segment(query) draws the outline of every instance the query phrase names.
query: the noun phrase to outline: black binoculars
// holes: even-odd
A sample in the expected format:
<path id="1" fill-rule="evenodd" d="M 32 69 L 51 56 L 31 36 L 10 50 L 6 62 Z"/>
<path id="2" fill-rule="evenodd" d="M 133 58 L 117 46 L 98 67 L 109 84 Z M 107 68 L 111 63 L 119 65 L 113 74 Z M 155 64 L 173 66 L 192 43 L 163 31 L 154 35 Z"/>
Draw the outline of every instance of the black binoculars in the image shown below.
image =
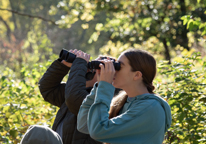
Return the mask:
<path id="1" fill-rule="evenodd" d="M 75 60 L 76 56 L 75 54 L 71 53 L 65 49 L 62 49 L 59 55 L 59 59 L 64 60 L 67 62 L 70 62 L 71 63 Z M 100 69 L 99 65 L 100 63 L 105 64 L 99 61 L 92 61 L 87 64 L 88 69 Z M 117 62 L 114 61 L 113 63 L 115 70 L 120 70 L 120 64 L 121 63 Z"/>

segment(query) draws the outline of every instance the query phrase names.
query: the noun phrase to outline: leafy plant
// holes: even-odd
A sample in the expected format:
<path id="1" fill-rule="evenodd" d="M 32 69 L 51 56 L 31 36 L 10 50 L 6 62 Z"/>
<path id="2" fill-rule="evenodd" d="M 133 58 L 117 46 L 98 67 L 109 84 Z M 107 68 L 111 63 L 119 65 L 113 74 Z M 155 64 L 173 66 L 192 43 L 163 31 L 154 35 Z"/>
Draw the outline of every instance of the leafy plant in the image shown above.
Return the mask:
<path id="1" fill-rule="evenodd" d="M 0 125 L 0 143 L 13 143 L 15 144 L 19 142 L 29 126 L 35 124 L 46 125 L 51 126 L 55 116 L 57 108 L 51 105 L 44 101 L 39 92 L 38 87 L 38 81 L 43 74 L 46 70 L 46 66 L 52 62 L 47 62 L 47 65 L 45 62 L 44 66 L 40 64 L 34 64 L 32 71 L 26 66 L 21 69 L 21 73 L 22 79 L 14 77 L 18 72 L 11 71 L 8 67 L 1 71 L 0 78 L 0 120 L 1 118 Z"/>
<path id="2" fill-rule="evenodd" d="M 205 130 L 206 120 L 206 112 L 205 114 L 206 108 L 206 74 L 205 72 L 206 68 L 206 64 L 205 57 L 203 61 L 200 54 L 193 51 L 189 52 L 185 52 L 184 57 L 177 57 L 171 65 L 164 63 L 160 64 L 158 68 L 159 74 L 156 82 L 157 86 L 157 92 L 168 101 L 171 107 L 172 113 L 172 125 L 168 133 L 167 138 L 167 142 L 172 143 L 179 143 L 184 144 L 188 143 L 193 144 L 202 144 L 206 142 L 206 134 Z"/>

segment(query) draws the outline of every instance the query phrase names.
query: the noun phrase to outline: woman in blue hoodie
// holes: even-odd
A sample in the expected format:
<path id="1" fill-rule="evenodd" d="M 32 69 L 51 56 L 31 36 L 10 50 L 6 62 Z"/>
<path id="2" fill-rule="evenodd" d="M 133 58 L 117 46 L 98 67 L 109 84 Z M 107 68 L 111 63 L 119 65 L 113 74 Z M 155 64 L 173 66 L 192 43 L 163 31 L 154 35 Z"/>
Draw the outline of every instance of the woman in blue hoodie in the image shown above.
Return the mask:
<path id="1" fill-rule="evenodd" d="M 98 141 L 114 144 L 162 144 L 165 132 L 167 131 L 171 124 L 171 112 L 170 107 L 167 102 L 153 92 L 154 88 L 153 84 L 153 80 L 156 74 L 156 62 L 152 55 L 151 55 L 145 51 L 132 49 L 125 51 L 119 56 L 118 60 L 121 64 L 121 68 L 119 71 L 115 71 L 112 61 L 108 60 L 103 61 L 104 65 L 100 64 L 101 70 L 97 70 L 98 82 L 94 86 L 90 94 L 86 97 L 81 106 L 78 114 L 77 127 L 78 130 L 83 133 L 90 134 L 92 138 L 96 139 Z M 121 94 L 113 98 L 115 87 L 125 90 L 125 94 Z"/>

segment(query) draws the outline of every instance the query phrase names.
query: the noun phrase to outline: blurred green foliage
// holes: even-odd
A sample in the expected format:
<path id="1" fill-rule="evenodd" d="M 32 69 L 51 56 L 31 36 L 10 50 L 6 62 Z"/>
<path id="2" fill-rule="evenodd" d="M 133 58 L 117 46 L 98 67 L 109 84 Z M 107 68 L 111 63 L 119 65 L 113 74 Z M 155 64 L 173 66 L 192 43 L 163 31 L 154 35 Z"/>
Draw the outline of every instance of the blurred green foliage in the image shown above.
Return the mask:
<path id="1" fill-rule="evenodd" d="M 20 73 L 25 78 L 21 79 L 18 79 L 14 76 L 18 73 L 13 71 L 7 67 L 1 72 L 0 79 L 0 120 L 1 118 L 0 125 L 0 143 L 15 143 L 20 142 L 22 136 L 30 125 L 36 124 L 47 125 L 51 125 L 53 121 L 54 115 L 56 112 L 56 108 L 43 101 L 41 97 L 39 92 L 37 83 L 42 73 L 46 70 L 45 66 L 37 64 L 32 64 L 33 67 L 31 71 L 26 66 L 22 68 Z"/>
<path id="2" fill-rule="evenodd" d="M 8 67 L 6 62 L 10 62 L 5 60 L 5 64 L 0 66 L 0 120 L 0 143 L 13 143 L 15 144 L 19 142 L 29 126 L 34 124 L 47 125 L 51 126 L 54 120 L 57 108 L 45 102 L 41 96 L 39 92 L 38 86 L 38 82 L 41 77 L 46 70 L 46 67 L 51 64 L 50 58 L 51 59 L 58 57 L 52 53 L 52 49 L 48 46 L 51 46 L 51 43 L 47 36 L 40 33 L 35 33 L 31 31 L 28 34 L 28 38 L 22 46 L 21 54 L 17 51 L 10 54 L 12 63 L 12 69 Z M 32 54 L 27 51 L 32 44 L 33 46 Z M 14 57 L 20 57 L 22 61 L 16 61 Z"/>
<path id="3" fill-rule="evenodd" d="M 200 34 L 205 35 L 206 35 L 206 23 L 204 19 L 206 19 L 201 17 L 206 15 L 206 10 L 204 9 L 204 5 L 206 5 L 206 0 L 197 0 L 197 1 L 199 5 L 199 9 L 197 9 L 198 13 L 195 15 L 186 15 L 181 17 L 181 18 L 183 21 L 183 25 L 187 25 L 187 29 L 189 29 L 191 31 L 195 31 L 199 29 L 200 29 L 202 33 Z"/>
<path id="4" fill-rule="evenodd" d="M 88 22 L 97 21 L 96 17 L 100 14 L 105 13 L 106 17 L 105 21 L 97 23 L 93 33 L 88 41 L 90 43 L 98 43 L 102 41 L 100 37 L 103 32 L 109 33 L 109 38 L 106 44 L 101 48 L 109 46 L 110 42 L 117 46 L 120 42 L 128 46 L 126 47 L 134 47 L 138 44 L 141 45 L 145 43 L 145 41 L 149 40 L 154 37 L 162 44 L 158 49 L 153 49 L 152 52 L 155 53 L 159 53 L 164 56 L 164 59 L 171 61 L 172 57 L 176 56 L 178 52 L 184 49 L 175 49 L 178 47 L 182 47 L 188 50 L 190 50 L 195 44 L 203 46 L 197 41 L 201 36 L 201 31 L 194 29 L 192 34 L 187 30 L 188 26 L 185 26 L 185 19 L 183 25 L 183 19 L 181 19 L 182 16 L 187 15 L 194 17 L 204 22 L 206 21 L 205 13 L 206 7 L 205 0 L 200 1 L 197 4 L 197 1 L 183 0 L 121 0 L 117 1 L 113 0 L 62 0 L 57 7 L 62 9 L 68 13 L 63 16 L 57 23 L 61 26 L 67 26 L 71 27 L 74 22 L 80 20 L 84 22 L 83 27 L 87 28 L 90 26 Z M 190 24 L 195 26 L 195 22 L 191 23 Z M 192 38 L 194 42 L 190 43 Z M 199 26 L 204 28 L 204 25 Z M 192 26 L 189 27 L 192 29 Z M 107 52 L 110 54 L 110 51 Z"/>

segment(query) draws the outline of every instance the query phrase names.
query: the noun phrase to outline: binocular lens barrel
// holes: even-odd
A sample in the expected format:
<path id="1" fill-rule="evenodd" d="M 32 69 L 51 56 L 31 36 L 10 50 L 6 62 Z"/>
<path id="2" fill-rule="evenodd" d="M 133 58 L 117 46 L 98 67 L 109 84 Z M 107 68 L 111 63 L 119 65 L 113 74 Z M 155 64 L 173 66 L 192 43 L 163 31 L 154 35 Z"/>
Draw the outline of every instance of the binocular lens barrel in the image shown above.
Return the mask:
<path id="1" fill-rule="evenodd" d="M 99 61 L 92 61 L 90 62 L 89 62 L 87 67 L 90 69 L 100 69 L 99 64 L 102 63 L 103 65 L 105 64 Z M 113 63 L 115 70 L 120 70 L 120 63 L 116 62 L 113 62 Z"/>
<path id="2" fill-rule="evenodd" d="M 64 49 L 62 49 L 59 55 L 59 57 L 61 60 L 65 60 L 66 62 L 70 62 L 71 63 L 75 60 L 76 56 L 77 55 L 75 55 L 72 53 L 71 53 L 68 51 Z"/>
<path id="3" fill-rule="evenodd" d="M 75 60 L 76 57 L 77 56 L 64 49 L 62 49 L 59 55 L 59 59 L 64 60 L 71 63 Z M 99 61 L 92 61 L 90 62 L 89 62 L 87 66 L 89 70 L 90 69 L 100 69 L 99 64 L 102 63 L 103 65 L 105 64 Z M 118 62 L 113 62 L 115 70 L 120 70 L 120 63 Z"/>

